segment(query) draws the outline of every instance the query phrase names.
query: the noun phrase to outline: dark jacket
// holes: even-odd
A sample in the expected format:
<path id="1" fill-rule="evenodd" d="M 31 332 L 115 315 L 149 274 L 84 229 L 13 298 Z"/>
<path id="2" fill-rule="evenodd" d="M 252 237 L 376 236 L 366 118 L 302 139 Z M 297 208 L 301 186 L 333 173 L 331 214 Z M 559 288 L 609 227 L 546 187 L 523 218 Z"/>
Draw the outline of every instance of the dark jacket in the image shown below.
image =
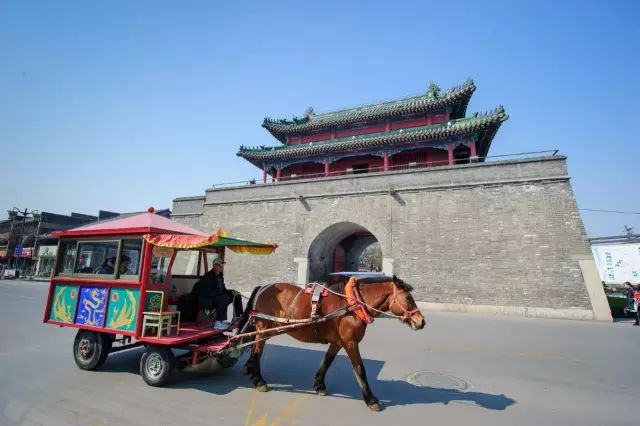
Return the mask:
<path id="1" fill-rule="evenodd" d="M 198 305 L 200 309 L 211 309 L 216 308 L 225 310 L 231 299 L 225 286 L 223 274 L 217 275 L 213 269 L 209 271 L 198 280 L 194 286 L 193 291 L 197 295 Z"/>

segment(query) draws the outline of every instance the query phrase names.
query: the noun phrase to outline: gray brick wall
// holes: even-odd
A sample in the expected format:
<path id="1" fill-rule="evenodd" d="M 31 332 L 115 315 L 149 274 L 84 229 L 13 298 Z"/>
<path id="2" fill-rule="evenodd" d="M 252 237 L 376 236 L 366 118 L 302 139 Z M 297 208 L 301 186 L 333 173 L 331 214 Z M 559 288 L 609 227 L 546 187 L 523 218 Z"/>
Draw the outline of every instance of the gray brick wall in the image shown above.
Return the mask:
<path id="1" fill-rule="evenodd" d="M 567 174 L 565 157 L 557 156 L 525 160 L 474 164 L 394 173 L 362 175 L 329 179 L 207 190 L 204 197 L 179 198 L 174 201 L 174 219 L 208 231 L 221 227 L 236 237 L 277 242 L 280 246 L 273 256 L 229 255 L 226 273 L 227 280 L 243 290 L 268 282 L 296 280 L 298 267 L 294 257 L 307 257 L 312 242 L 327 227 L 340 222 L 352 222 L 369 230 L 380 242 L 384 258 L 393 258 L 395 274 L 414 285 L 416 300 L 428 302 L 483 305 L 592 309 L 576 257 L 590 255 L 590 249 Z"/>

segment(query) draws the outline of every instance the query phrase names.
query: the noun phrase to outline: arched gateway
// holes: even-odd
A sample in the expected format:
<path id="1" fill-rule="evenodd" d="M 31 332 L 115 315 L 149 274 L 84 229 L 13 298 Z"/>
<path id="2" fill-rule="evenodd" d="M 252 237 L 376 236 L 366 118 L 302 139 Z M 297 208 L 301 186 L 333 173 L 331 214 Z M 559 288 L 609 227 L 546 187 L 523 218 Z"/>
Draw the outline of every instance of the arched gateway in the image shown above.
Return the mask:
<path id="1" fill-rule="evenodd" d="M 364 270 L 373 270 L 380 271 L 382 267 L 382 251 L 377 238 L 363 226 L 350 222 L 339 222 L 328 227 L 318 234 L 311 244 L 308 251 L 309 273 L 309 281 L 331 282 L 329 274 L 333 272 Z"/>
<path id="2" fill-rule="evenodd" d="M 472 80 L 446 91 L 433 84 L 421 95 L 327 113 L 314 113 L 312 109 L 292 120 L 265 119 L 262 125 L 280 142 L 275 146 L 241 147 L 237 154 L 262 170 L 262 178 L 238 186 L 207 189 L 205 196 L 174 199 L 173 218 L 211 232 L 219 227 L 247 239 L 278 242 L 280 248 L 273 259 L 238 259 L 224 272 L 230 281 L 248 291 L 259 283 L 282 281 L 304 283 L 315 280 L 327 280 L 333 270 L 380 269 L 386 274 L 395 274 L 413 285 L 415 298 L 431 309 L 497 313 L 566 318 L 612 320 L 572 190 L 564 156 L 557 155 L 486 162 L 492 140 L 508 116 L 502 106 L 488 112 L 467 114 L 467 106 L 476 87 Z"/>

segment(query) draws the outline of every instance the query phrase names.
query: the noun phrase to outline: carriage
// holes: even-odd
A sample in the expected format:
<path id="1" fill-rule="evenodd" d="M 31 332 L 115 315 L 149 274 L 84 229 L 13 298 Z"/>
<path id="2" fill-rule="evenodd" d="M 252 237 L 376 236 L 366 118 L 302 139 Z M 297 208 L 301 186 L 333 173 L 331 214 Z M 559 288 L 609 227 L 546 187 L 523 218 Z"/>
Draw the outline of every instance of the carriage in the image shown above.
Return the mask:
<path id="1" fill-rule="evenodd" d="M 344 348 L 351 361 L 366 404 L 371 410 L 380 411 L 380 404 L 369 388 L 358 346 L 374 316 L 388 315 L 418 331 L 425 326 L 425 321 L 411 294 L 412 287 L 395 276 L 362 277 L 358 272 L 346 273 L 349 278 L 341 292 L 319 282 L 303 287 L 290 283 L 275 283 L 255 287 L 245 309 L 229 322 L 219 322 L 217 317 L 197 314 L 197 321 L 186 321 L 178 307 L 178 293 L 189 294 L 199 278 L 208 272 L 210 265 L 224 261 L 226 248 L 234 252 L 263 255 L 273 253 L 278 245 L 235 239 L 220 231 L 208 235 L 187 226 L 159 216 L 150 208 L 147 213 L 118 218 L 56 233 L 60 239 L 43 319 L 46 324 L 78 328 L 73 347 L 74 360 L 80 369 L 93 370 L 100 367 L 112 353 L 143 345 L 145 349 L 140 361 L 140 375 L 149 386 L 163 386 L 176 370 L 197 370 L 204 365 L 226 368 L 234 365 L 245 349 L 251 346 L 251 354 L 243 369 L 259 392 L 269 389 L 261 373 L 260 361 L 266 341 L 273 336 L 286 333 L 303 342 L 329 344 L 329 348 L 314 379 L 314 390 L 321 395 L 326 394 L 325 375 L 337 353 Z"/>
<path id="2" fill-rule="evenodd" d="M 188 293 L 199 278 L 207 272 L 216 258 L 224 260 L 226 248 L 238 253 L 269 255 L 277 248 L 276 244 L 260 243 L 233 238 L 221 231 L 208 235 L 189 227 L 158 215 L 151 208 L 145 213 L 117 218 L 57 233 L 59 243 L 55 268 L 52 273 L 43 322 L 78 329 L 73 346 L 73 356 L 78 367 L 85 370 L 96 370 L 106 361 L 109 354 L 144 345 L 145 351 L 140 362 L 140 372 L 144 381 L 151 386 L 161 386 L 168 381 L 174 369 L 192 369 L 208 361 L 214 361 L 223 368 L 234 365 L 242 350 L 251 343 L 251 338 L 238 334 L 242 321 L 242 315 L 223 322 L 204 316 L 195 321 L 185 321 L 177 307 L 179 293 Z"/>

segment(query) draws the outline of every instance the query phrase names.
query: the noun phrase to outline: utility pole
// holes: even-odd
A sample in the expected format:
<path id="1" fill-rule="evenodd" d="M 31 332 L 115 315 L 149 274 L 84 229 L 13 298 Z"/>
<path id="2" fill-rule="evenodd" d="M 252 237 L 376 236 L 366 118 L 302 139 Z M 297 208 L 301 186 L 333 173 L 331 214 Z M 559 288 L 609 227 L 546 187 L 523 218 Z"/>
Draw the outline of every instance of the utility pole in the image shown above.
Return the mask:
<path id="1" fill-rule="evenodd" d="M 20 232 L 17 245 L 18 244 L 22 246 L 23 242 L 24 230 L 27 217 L 30 215 L 35 219 L 39 214 L 39 210 L 35 210 L 29 211 L 26 207 L 23 211 L 13 206 L 13 210 L 9 210 L 9 216 L 13 218 L 14 221 L 18 215 L 22 215 L 22 220 Z M 15 267 L 17 268 L 19 262 L 17 257 Z M 22 263 L 23 270 L 26 262 L 26 259 Z M 32 257 L 33 255 L 33 250 L 36 248 L 32 248 Z M 12 229 L 13 227 L 13 220 L 12 222 Z M 37 233 L 36 235 L 36 241 L 37 239 Z M 14 249 L 14 255 L 15 253 L 15 247 Z M 38 226 L 39 229 L 39 223 Z M 24 271 L 21 272 L 24 273 Z"/>
<path id="2" fill-rule="evenodd" d="M 35 255 L 35 262 L 33 276 L 37 275 L 36 274 L 36 269 L 38 262 L 37 249 L 38 251 L 37 246 L 39 234 L 42 218 L 42 214 L 40 213 L 33 213 L 34 220 L 38 220 L 38 225 L 36 230 L 33 248 L 32 253 L 32 259 L 33 259 Z"/>

